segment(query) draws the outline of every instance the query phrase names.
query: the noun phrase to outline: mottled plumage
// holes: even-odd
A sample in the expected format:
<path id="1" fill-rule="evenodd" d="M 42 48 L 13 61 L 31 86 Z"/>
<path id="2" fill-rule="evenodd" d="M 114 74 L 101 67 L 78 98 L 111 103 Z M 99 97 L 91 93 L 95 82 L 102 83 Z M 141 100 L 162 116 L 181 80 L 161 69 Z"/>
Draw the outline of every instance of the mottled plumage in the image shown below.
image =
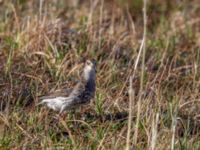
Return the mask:
<path id="1" fill-rule="evenodd" d="M 94 97 L 95 93 L 95 89 L 96 67 L 95 69 L 96 65 L 95 62 L 94 62 L 87 60 L 84 66 L 82 77 L 80 82 L 78 83 L 77 84 L 69 94 L 69 90 L 65 90 L 64 92 L 60 91 L 60 93 L 53 93 L 53 95 L 45 96 L 41 97 L 42 101 L 38 104 L 45 104 L 50 108 L 61 113 L 65 110 L 67 110 L 78 107 L 78 106 L 89 103 L 92 98 Z"/>

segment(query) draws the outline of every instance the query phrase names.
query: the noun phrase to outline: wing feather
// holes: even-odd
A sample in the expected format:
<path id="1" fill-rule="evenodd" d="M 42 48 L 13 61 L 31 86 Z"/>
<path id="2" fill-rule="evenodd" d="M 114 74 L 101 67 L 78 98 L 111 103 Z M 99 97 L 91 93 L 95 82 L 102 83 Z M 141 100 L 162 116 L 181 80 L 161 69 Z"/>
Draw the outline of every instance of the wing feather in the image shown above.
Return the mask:
<path id="1" fill-rule="evenodd" d="M 48 94 L 48 95 L 43 96 L 39 96 L 39 100 L 46 99 L 52 99 L 58 97 L 65 97 L 69 96 L 71 91 L 73 90 L 69 89 L 60 89 L 58 90 L 57 90 Z"/>

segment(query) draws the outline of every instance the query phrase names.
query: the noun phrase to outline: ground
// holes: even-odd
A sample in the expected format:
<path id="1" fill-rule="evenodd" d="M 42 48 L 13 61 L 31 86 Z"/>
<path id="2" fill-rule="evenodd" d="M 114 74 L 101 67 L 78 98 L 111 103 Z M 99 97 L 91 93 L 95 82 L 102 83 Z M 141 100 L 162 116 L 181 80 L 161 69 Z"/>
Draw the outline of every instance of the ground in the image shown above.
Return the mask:
<path id="1" fill-rule="evenodd" d="M 147 0 L 147 5 L 143 4 L 143 1 L 117 0 L 96 0 L 92 1 L 80 0 L 49 0 L 43 1 L 27 0 L 9 1 L 0 0 L 0 104 L 1 108 L 0 117 L 0 145 L 1 149 L 103 149 L 188 149 L 200 150 L 200 70 L 200 6 L 198 0 L 173 1 Z M 96 95 L 90 104 L 66 113 L 61 116 L 45 107 L 35 106 L 39 101 L 38 97 L 60 88 L 72 88 L 80 78 L 82 63 L 87 59 L 96 59 L 97 63 Z M 145 5 L 147 10 L 147 19 L 143 19 L 144 11 Z M 145 45 L 140 51 L 143 40 Z"/>

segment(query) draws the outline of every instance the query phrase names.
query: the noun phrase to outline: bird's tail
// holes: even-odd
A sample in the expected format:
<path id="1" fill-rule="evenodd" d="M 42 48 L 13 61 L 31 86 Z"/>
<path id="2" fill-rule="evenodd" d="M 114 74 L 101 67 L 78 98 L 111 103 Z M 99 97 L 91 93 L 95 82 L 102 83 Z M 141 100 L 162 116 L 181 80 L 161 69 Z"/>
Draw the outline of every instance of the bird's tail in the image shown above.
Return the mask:
<path id="1" fill-rule="evenodd" d="M 36 104 L 36 106 L 41 105 L 47 102 L 46 100 L 42 100 L 42 101 Z"/>

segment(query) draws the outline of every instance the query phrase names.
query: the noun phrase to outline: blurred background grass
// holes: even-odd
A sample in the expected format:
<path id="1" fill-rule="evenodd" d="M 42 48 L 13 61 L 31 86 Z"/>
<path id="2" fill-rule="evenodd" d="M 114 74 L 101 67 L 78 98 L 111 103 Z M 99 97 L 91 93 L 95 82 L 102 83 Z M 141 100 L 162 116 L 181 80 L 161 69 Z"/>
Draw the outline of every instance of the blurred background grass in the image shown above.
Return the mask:
<path id="1" fill-rule="evenodd" d="M 128 91 L 129 79 L 133 72 L 135 61 L 139 51 L 143 33 L 143 1 L 139 0 L 97 0 L 93 1 L 79 0 L 47 0 L 43 1 L 27 0 L 0 0 L 0 100 L 1 112 L 0 123 L 1 149 L 52 149 L 56 148 L 75 149 L 124 149 L 126 144 L 127 124 L 127 116 L 129 105 Z M 200 128 L 199 124 L 200 104 L 199 100 L 200 78 L 199 66 L 200 60 L 200 4 L 198 0 L 170 1 L 148 0 L 147 7 L 147 35 L 143 91 L 139 93 L 142 61 L 141 59 L 133 83 L 133 89 L 136 95 L 133 101 L 132 126 L 130 133 L 130 147 L 134 149 L 150 149 L 155 142 L 157 149 L 171 149 L 173 137 L 175 141 L 174 148 L 179 149 L 200 149 Z M 76 82 L 82 68 L 79 64 L 88 58 L 94 58 L 98 61 L 97 74 L 97 89 L 95 99 L 90 105 L 77 111 L 74 118 L 72 112 L 67 113 L 66 118 L 60 122 L 54 119 L 56 113 L 44 108 L 38 108 L 33 105 L 38 102 L 38 96 L 62 87 L 72 87 Z M 133 142 L 135 130 L 135 120 L 137 112 L 138 94 L 142 94 L 141 113 L 139 120 L 139 130 L 137 143 Z"/>

